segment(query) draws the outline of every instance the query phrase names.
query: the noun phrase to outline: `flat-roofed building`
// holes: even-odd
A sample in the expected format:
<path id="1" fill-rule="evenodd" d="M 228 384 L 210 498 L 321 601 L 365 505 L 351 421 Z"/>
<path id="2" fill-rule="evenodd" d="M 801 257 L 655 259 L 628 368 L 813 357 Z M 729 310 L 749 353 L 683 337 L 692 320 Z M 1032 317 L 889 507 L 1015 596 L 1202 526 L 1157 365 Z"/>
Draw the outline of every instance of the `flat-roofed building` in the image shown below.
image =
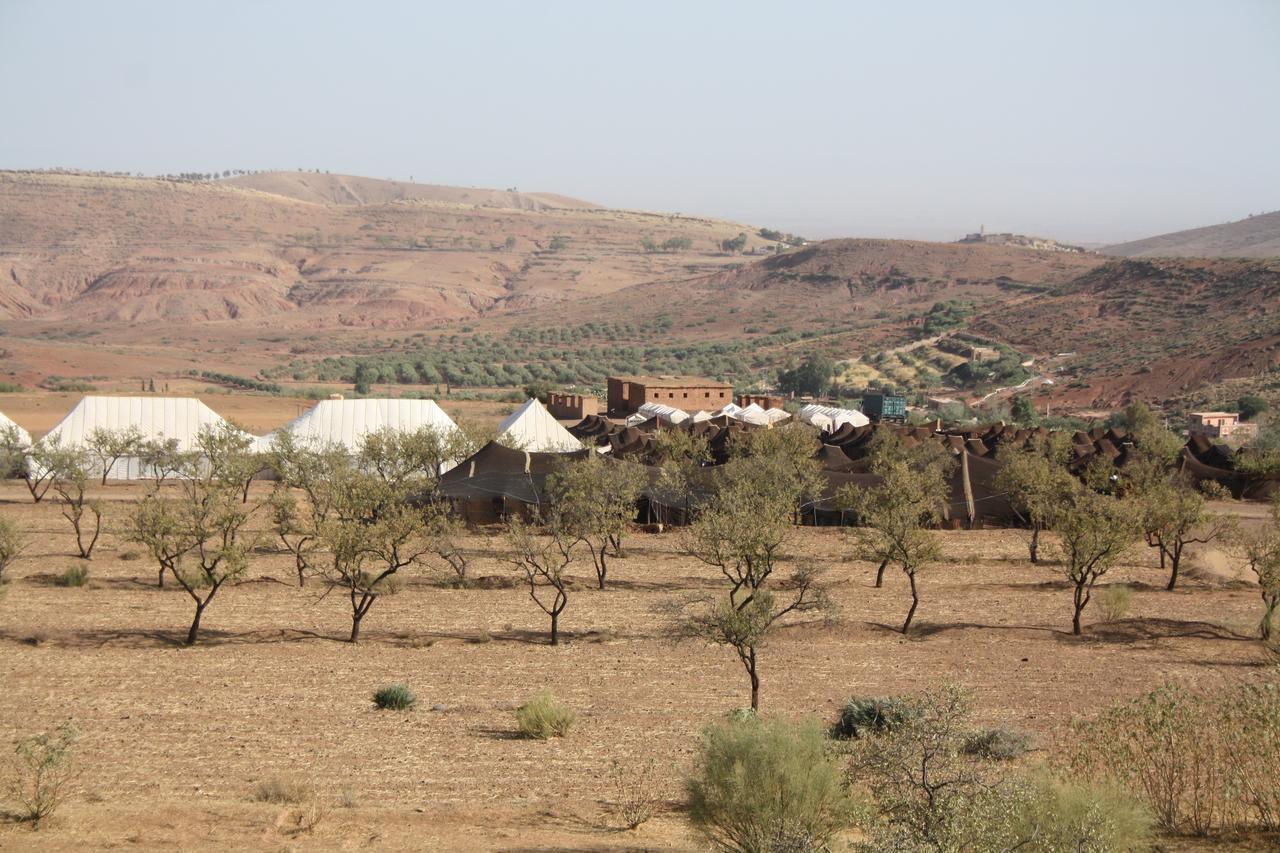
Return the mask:
<path id="1" fill-rule="evenodd" d="M 1237 412 L 1193 412 L 1188 414 L 1188 435 L 1198 434 L 1213 438 L 1228 438 L 1234 436 L 1238 438 L 1249 438 L 1256 435 L 1257 425 L 1252 423 L 1241 423 Z"/>
<path id="2" fill-rule="evenodd" d="M 645 403 L 657 403 L 691 412 L 704 411 L 715 411 L 734 401 L 732 384 L 699 377 L 665 375 L 661 376 L 635 376 L 607 377 L 607 406 L 609 415 L 634 413 Z"/>

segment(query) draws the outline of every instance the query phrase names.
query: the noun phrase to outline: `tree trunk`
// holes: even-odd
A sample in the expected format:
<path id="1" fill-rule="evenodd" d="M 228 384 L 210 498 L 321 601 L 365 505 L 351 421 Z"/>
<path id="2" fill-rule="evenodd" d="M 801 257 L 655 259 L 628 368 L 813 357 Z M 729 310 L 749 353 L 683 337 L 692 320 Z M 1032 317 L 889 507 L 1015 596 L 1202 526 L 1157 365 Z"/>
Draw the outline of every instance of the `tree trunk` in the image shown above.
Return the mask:
<path id="1" fill-rule="evenodd" d="M 351 630 L 349 638 L 349 642 L 353 644 L 358 643 L 361 623 L 364 613 L 357 611 L 353 611 L 353 617 Z"/>
<path id="2" fill-rule="evenodd" d="M 759 706 L 759 678 L 755 646 L 750 646 L 748 655 L 747 666 L 751 687 L 751 709 L 758 712 Z"/>
<path id="3" fill-rule="evenodd" d="M 883 583 L 883 579 L 886 568 L 889 561 L 886 557 L 881 563 L 878 568 L 874 585 L 877 588 L 881 588 Z"/>
<path id="4" fill-rule="evenodd" d="M 1173 591 L 1176 586 L 1179 574 L 1180 562 L 1182 547 L 1175 543 L 1174 547 L 1168 550 L 1170 570 L 1170 575 L 1166 590 Z M 1164 560 L 1165 550 L 1162 546 L 1162 569 L 1164 566 Z"/>
<path id="5" fill-rule="evenodd" d="M 186 646 L 193 646 L 197 640 L 203 611 L 207 605 L 209 599 L 197 602 L 195 613 L 186 638 Z"/>
<path id="6" fill-rule="evenodd" d="M 598 581 L 598 588 L 604 591 L 607 571 L 606 556 L 606 550 L 609 544 L 607 538 L 598 550 L 598 560 L 596 566 Z"/>
<path id="7" fill-rule="evenodd" d="M 1033 522 L 1031 538 L 1029 545 L 1029 552 L 1030 562 L 1034 564 L 1038 562 L 1038 553 L 1040 529 L 1041 529 L 1039 522 Z"/>
<path id="8" fill-rule="evenodd" d="M 1157 545 L 1159 550 L 1160 564 L 1161 569 L 1166 569 L 1166 550 L 1162 542 Z"/>
<path id="9" fill-rule="evenodd" d="M 164 579 L 166 568 L 163 564 L 159 567 L 158 580 L 158 589 L 164 589 Z"/>
<path id="10" fill-rule="evenodd" d="M 1073 635 L 1080 636 L 1082 633 L 1081 615 L 1084 608 L 1087 603 L 1087 599 L 1084 595 L 1084 591 L 1082 585 L 1076 585 L 1074 596 L 1073 631 Z"/>
<path id="11" fill-rule="evenodd" d="M 1260 624 L 1260 638 L 1263 642 L 1270 640 L 1273 630 L 1274 616 L 1278 605 L 1280 605 L 1280 597 L 1270 597 L 1264 592 L 1262 596 L 1265 607 L 1264 615 Z"/>
<path id="12" fill-rule="evenodd" d="M 550 645 L 557 646 L 559 637 L 558 634 L 558 612 L 552 612 L 550 615 L 551 620 Z"/>
<path id="13" fill-rule="evenodd" d="M 913 572 L 907 572 L 912 598 L 912 603 L 905 620 L 901 632 L 906 635 L 910 627 L 913 618 L 918 606 L 918 594 L 915 575 Z"/>

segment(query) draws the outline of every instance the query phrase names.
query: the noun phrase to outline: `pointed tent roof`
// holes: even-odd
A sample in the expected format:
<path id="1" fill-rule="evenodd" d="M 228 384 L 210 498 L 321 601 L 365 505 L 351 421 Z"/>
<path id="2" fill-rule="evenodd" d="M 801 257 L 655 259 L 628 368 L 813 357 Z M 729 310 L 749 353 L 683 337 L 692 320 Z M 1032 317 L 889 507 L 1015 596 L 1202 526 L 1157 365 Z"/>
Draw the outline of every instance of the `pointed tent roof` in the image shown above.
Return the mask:
<path id="1" fill-rule="evenodd" d="M 28 431 L 24 429 L 1 412 L 0 413 L 0 430 L 4 430 L 10 427 L 17 429 L 19 439 L 28 446 L 31 442 L 31 437 Z"/>
<path id="2" fill-rule="evenodd" d="M 192 451 L 202 428 L 225 424 L 224 418 L 196 398 L 133 396 L 125 397 L 85 396 L 41 441 L 58 441 L 69 447 L 85 446 L 90 434 L 97 430 L 138 429 L 145 440 L 177 439 L 180 451 Z M 135 457 L 117 460 L 108 475 L 109 479 L 140 479 L 148 476 L 140 459 Z"/>
<path id="3" fill-rule="evenodd" d="M 501 422 L 498 429 L 499 438 L 506 438 L 523 450 L 535 452 L 567 452 L 581 450 L 584 445 L 556 420 L 536 398 L 530 398 L 513 413 Z"/>
<path id="4" fill-rule="evenodd" d="M 432 427 L 447 433 L 458 429 L 453 420 L 432 400 L 378 398 L 344 400 L 325 400 L 280 429 L 291 431 L 298 440 L 320 444 L 339 444 L 354 454 L 366 434 L 384 429 L 406 432 L 413 432 L 424 427 Z M 270 445 L 274 432 L 259 439 L 259 448 L 264 449 Z"/>

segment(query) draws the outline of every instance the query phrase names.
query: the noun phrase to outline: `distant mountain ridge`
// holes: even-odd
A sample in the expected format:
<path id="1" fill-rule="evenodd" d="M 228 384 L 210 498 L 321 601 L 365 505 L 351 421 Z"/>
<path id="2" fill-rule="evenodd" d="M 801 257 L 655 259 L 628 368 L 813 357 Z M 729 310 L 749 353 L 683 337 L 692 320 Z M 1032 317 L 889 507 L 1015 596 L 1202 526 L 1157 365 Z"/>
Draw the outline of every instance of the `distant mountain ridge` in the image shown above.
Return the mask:
<path id="1" fill-rule="evenodd" d="M 1280 210 L 1248 217 L 1234 222 L 1186 230 L 1103 247 L 1099 251 L 1104 254 L 1126 257 L 1220 257 L 1259 258 L 1280 257 Z"/>
<path id="2" fill-rule="evenodd" d="M 436 185 L 328 173 L 291 171 L 255 172 L 223 180 L 217 183 L 256 190 L 308 202 L 339 205 L 371 205 L 402 201 L 422 201 L 495 208 L 522 210 L 571 209 L 588 210 L 600 209 L 599 204 L 552 193 L 523 193 L 513 189 L 504 190 Z"/>

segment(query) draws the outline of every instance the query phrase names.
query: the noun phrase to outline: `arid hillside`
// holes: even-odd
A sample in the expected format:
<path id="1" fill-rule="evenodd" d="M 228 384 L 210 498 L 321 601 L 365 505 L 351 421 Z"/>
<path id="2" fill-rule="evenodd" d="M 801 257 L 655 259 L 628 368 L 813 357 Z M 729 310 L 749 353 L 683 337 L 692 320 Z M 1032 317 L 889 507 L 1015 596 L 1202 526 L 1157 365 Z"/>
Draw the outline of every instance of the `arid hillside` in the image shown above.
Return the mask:
<path id="1" fill-rule="evenodd" d="M 1038 383 L 1038 394 L 1080 407 L 1113 406 L 1130 398 L 1190 401 L 1207 386 L 1265 376 L 1277 363 L 1276 262 L 1234 260 L 1116 261 L 1095 253 L 1040 250 L 1024 246 L 861 239 L 828 240 L 791 248 L 760 236 L 762 229 L 725 221 L 602 209 L 564 196 L 443 187 L 291 171 L 201 182 L 42 173 L 0 173 L 0 382 L 63 387 L 49 377 L 127 390 L 152 379 L 178 381 L 201 370 L 295 386 L 348 386 L 359 363 L 373 365 L 383 386 L 519 387 L 535 378 L 594 389 L 608 372 L 706 373 L 748 385 L 815 350 L 846 366 L 840 380 L 852 386 L 876 380 L 915 390 L 952 389 L 967 344 L 949 345 L 946 335 L 975 335 L 1054 383 Z M 997 385 L 1021 393 L 1020 378 L 959 386 L 981 397 Z"/>
<path id="2" fill-rule="evenodd" d="M 712 271 L 737 259 L 718 249 L 721 241 L 755 229 L 721 221 L 598 209 L 572 199 L 482 190 L 459 190 L 303 173 L 259 174 L 224 182 L 203 183 L 80 175 L 5 173 L 0 177 L 0 317 L 46 321 L 196 323 L 227 320 L 274 328 L 407 328 L 475 317 L 486 312 L 611 291 L 634 283 Z M 746 250 L 772 244 L 749 236 Z"/>
<path id="3" fill-rule="evenodd" d="M 1112 261 L 1045 293 L 1015 299 L 981 314 L 971 329 L 1034 352 L 1067 352 L 1057 395 L 1078 402 L 1101 406 L 1120 405 L 1133 395 L 1151 399 L 1177 399 L 1194 393 L 1200 386 L 1228 379 L 1259 376 L 1280 366 L 1280 260 L 1161 259 Z"/>
<path id="4" fill-rule="evenodd" d="M 1127 257 L 1201 257 L 1268 258 L 1280 257 L 1280 210 L 1249 217 L 1239 221 L 1176 232 L 1105 247 L 1099 251 L 1105 254 Z"/>
<path id="5" fill-rule="evenodd" d="M 324 174 L 308 172 L 263 172 L 227 179 L 224 184 L 246 188 L 321 204 L 357 205 L 385 204 L 396 201 L 426 201 L 460 205 L 527 210 L 563 209 L 601 209 L 597 204 L 552 193 L 522 193 L 515 190 L 498 190 L 456 187 L 385 180 L 357 176 Z"/>

